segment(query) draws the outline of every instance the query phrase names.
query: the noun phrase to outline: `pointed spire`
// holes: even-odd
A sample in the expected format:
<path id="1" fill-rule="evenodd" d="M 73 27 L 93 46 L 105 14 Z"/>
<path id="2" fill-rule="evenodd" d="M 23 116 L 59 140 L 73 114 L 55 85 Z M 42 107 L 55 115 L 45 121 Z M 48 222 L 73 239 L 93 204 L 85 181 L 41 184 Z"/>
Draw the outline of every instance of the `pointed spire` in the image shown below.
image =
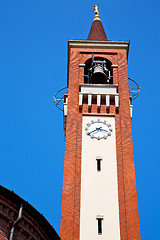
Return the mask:
<path id="1" fill-rule="evenodd" d="M 103 26 L 100 19 L 99 12 L 99 7 L 95 5 L 94 7 L 94 11 L 93 11 L 95 14 L 94 20 L 91 27 L 87 40 L 99 40 L 106 41 L 108 40 L 105 33 Z"/>

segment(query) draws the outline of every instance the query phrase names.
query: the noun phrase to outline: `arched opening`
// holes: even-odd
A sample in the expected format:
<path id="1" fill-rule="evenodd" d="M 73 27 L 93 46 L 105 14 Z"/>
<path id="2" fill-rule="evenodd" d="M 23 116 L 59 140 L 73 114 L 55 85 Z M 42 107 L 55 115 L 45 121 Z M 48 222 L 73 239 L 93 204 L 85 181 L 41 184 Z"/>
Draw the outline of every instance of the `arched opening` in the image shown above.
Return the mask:
<path id="1" fill-rule="evenodd" d="M 84 83 L 93 84 L 113 84 L 113 73 L 111 65 L 111 62 L 107 59 L 100 57 L 94 57 L 94 54 L 92 54 L 92 58 L 88 59 L 85 63 L 84 74 Z"/>

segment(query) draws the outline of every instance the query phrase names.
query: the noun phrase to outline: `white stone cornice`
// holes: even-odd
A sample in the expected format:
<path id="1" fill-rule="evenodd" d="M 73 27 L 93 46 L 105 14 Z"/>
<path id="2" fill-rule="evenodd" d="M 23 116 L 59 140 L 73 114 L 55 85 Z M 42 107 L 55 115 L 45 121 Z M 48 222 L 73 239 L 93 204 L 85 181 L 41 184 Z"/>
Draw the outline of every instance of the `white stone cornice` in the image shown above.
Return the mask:
<path id="1" fill-rule="evenodd" d="M 129 46 L 130 42 L 128 41 L 101 41 L 93 40 L 95 41 L 91 40 L 68 40 L 68 45 L 69 49 L 72 48 L 96 48 L 100 49 L 98 48 L 105 49 L 126 49 L 128 54 L 129 48 Z"/>

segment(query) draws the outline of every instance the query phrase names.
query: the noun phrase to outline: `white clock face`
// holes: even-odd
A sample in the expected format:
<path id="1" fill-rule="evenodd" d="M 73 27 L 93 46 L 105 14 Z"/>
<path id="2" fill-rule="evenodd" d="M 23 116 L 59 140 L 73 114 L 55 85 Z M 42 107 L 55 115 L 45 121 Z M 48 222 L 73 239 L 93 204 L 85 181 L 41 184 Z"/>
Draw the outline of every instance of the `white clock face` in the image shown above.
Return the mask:
<path id="1" fill-rule="evenodd" d="M 91 138 L 95 138 L 99 140 L 101 139 L 105 139 L 109 136 L 110 136 L 112 131 L 111 126 L 111 125 L 106 123 L 106 121 L 102 121 L 99 119 L 96 121 L 91 121 L 91 123 L 88 123 L 85 129 L 86 130 L 86 134 L 90 136 Z"/>

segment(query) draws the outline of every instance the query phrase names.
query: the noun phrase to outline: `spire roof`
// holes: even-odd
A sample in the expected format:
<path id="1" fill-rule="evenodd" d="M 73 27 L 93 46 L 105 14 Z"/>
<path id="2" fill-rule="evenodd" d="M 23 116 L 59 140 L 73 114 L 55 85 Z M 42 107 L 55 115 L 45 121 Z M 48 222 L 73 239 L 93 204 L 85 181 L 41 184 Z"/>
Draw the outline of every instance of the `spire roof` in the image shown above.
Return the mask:
<path id="1" fill-rule="evenodd" d="M 103 27 L 102 23 L 100 19 L 98 8 L 98 6 L 94 6 L 95 17 L 90 30 L 87 40 L 97 40 L 106 41 L 108 40 Z"/>

